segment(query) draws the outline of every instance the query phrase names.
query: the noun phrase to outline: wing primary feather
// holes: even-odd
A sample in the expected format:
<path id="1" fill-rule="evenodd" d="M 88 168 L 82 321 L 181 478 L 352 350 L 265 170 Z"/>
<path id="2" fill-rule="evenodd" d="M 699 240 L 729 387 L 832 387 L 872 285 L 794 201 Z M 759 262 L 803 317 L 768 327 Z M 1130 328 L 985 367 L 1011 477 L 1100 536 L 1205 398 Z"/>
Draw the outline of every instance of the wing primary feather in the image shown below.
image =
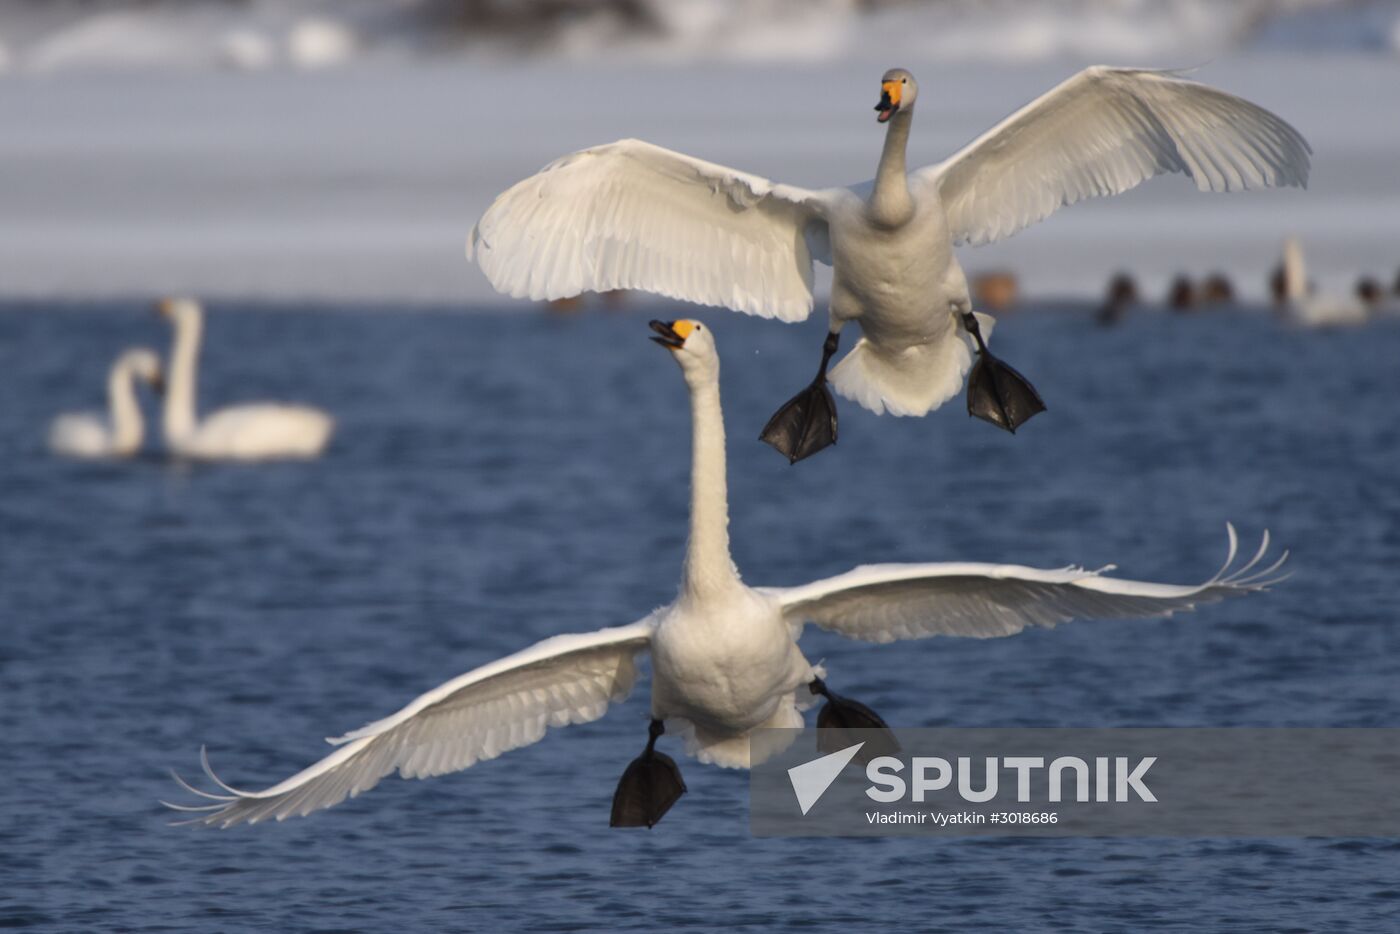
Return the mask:
<path id="1" fill-rule="evenodd" d="M 800 587 L 773 591 L 792 623 L 810 622 L 848 637 L 878 642 L 943 635 L 983 638 L 1010 635 L 1030 625 L 1050 627 L 1075 618 L 1136 618 L 1171 615 L 1207 603 L 1262 590 L 1285 578 L 1276 575 L 1288 557 L 1287 551 L 1266 568 L 1260 568 L 1273 540 L 1266 535 L 1254 557 L 1237 569 L 1238 535 L 1232 524 L 1227 524 L 1228 558 L 1215 575 L 1199 585 L 1174 585 L 1115 578 L 1073 567 L 1050 571 L 1018 566 L 963 563 L 870 566 Z"/>
<path id="2" fill-rule="evenodd" d="M 170 773 L 172 777 L 183 789 L 200 797 L 219 802 L 224 802 L 236 800 L 237 796 L 229 796 L 217 795 L 195 787 L 182 777 L 179 773 L 172 769 Z"/>
<path id="3" fill-rule="evenodd" d="M 655 621 L 651 617 L 630 625 L 579 635 L 554 637 L 464 674 L 422 695 L 396 713 L 334 740 L 337 749 L 285 781 L 259 792 L 240 791 L 222 781 L 212 769 L 205 746 L 201 748 L 201 762 L 208 778 L 229 795 L 202 791 L 172 772 L 178 786 L 209 805 L 179 805 L 173 809 L 197 815 L 192 822 L 222 827 L 304 815 L 369 790 L 394 771 L 406 778 L 424 778 L 455 771 L 542 738 L 549 725 L 583 722 L 601 716 L 610 701 L 623 699 L 636 679 L 634 656 L 648 646 Z"/>
<path id="4" fill-rule="evenodd" d="M 206 745 L 202 745 L 200 753 L 201 765 L 206 775 L 220 788 L 232 795 L 236 797 L 246 796 L 248 792 L 243 791 L 233 788 L 220 779 L 213 770 L 208 755 Z"/>
<path id="5" fill-rule="evenodd" d="M 169 802 L 159 798 L 159 803 L 163 806 L 172 810 L 190 813 L 201 813 L 223 809 L 224 804 L 192 805 L 185 805 Z"/>
<path id="6" fill-rule="evenodd" d="M 1075 75 L 1002 121 L 947 160 L 914 173 L 922 181 L 938 185 L 954 243 L 983 244 L 1008 236 L 1063 207 L 1090 197 L 1118 194 L 1164 172 L 1182 172 L 1202 191 L 1230 191 L 1267 186 L 1295 185 L 1306 188 L 1311 149 L 1306 140 L 1281 118 L 1252 103 L 1169 72 L 1094 66 Z"/>

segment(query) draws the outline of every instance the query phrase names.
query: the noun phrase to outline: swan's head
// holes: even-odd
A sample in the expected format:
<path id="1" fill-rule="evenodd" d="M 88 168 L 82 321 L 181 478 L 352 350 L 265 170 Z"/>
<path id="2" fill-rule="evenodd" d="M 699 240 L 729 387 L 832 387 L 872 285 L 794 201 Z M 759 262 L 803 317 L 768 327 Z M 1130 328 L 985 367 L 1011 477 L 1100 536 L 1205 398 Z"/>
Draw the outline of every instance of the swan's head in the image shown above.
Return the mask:
<path id="1" fill-rule="evenodd" d="M 122 367 L 134 377 L 150 385 L 155 392 L 160 393 L 164 391 L 163 369 L 160 357 L 152 350 L 145 348 L 137 348 L 125 351 L 119 359 L 118 365 Z"/>
<path id="2" fill-rule="evenodd" d="M 202 316 L 202 308 L 195 299 L 176 297 L 168 297 L 157 302 L 156 309 L 158 314 L 177 325 L 192 321 L 199 321 Z"/>
<path id="3" fill-rule="evenodd" d="M 908 70 L 901 68 L 894 68 L 886 72 L 881 80 L 881 101 L 874 107 L 879 113 L 877 118 L 880 123 L 886 122 L 900 110 L 909 110 L 913 107 L 917 94 L 917 82 Z"/>
<path id="4" fill-rule="evenodd" d="M 718 354 L 710 330 L 694 319 L 680 319 L 669 322 L 654 320 L 650 322 L 650 327 L 657 335 L 652 340 L 668 349 L 679 364 L 688 381 L 693 377 L 712 378 L 718 375 Z"/>

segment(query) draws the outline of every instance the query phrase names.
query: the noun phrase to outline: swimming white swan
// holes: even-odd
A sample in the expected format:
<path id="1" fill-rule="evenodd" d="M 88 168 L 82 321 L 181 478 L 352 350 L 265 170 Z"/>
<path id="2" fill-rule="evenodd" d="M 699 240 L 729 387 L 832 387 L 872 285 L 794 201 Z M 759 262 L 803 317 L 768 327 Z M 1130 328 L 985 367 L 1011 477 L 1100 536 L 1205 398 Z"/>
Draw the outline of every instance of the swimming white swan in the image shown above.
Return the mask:
<path id="1" fill-rule="evenodd" d="M 1308 280 L 1301 242 L 1296 236 L 1290 236 L 1285 240 L 1279 269 L 1275 272 L 1274 283 L 1275 301 L 1284 319 L 1292 324 L 1303 327 L 1341 327 L 1365 324 L 1370 316 L 1372 303 L 1362 295 L 1337 295 L 1316 292 Z"/>
<path id="2" fill-rule="evenodd" d="M 804 320 L 813 308 L 813 259 L 834 266 L 828 332 L 816 380 L 772 416 L 761 437 L 795 462 L 836 441 L 836 405 L 826 387 L 826 371 L 844 324 L 857 321 L 864 335 L 830 375 L 839 393 L 878 413 L 920 417 L 959 391 L 974 347 L 981 352 L 968 384 L 968 411 L 1011 431 L 1044 407 L 1033 387 L 986 351 L 979 328 L 993 319 L 974 316 L 963 272 L 951 247 L 997 241 L 1081 199 L 1124 192 L 1156 174 L 1183 172 L 1204 192 L 1306 184 L 1310 148 L 1289 124 L 1252 103 L 1167 72 L 1097 66 L 1084 70 L 1015 113 L 941 163 L 907 173 L 906 150 L 919 85 L 908 71 L 894 68 L 883 76 L 878 118 L 889 126 L 873 182 L 811 192 L 630 139 L 566 155 L 498 196 L 471 233 L 466 249 L 495 288 L 516 297 L 553 300 L 588 290 L 636 289 L 788 321 Z"/>
<path id="3" fill-rule="evenodd" d="M 633 624 L 586 634 L 556 636 L 449 681 L 414 700 L 395 714 L 330 741 L 340 748 L 287 780 L 261 791 L 239 791 L 217 779 L 203 756 L 206 771 L 220 790 L 201 792 L 175 776 L 182 786 L 211 803 L 169 806 L 198 814 L 190 822 L 223 826 L 307 814 L 366 791 L 395 769 L 407 779 L 453 772 L 541 739 L 549 727 L 595 720 L 634 686 L 637 656 L 650 651 L 652 664 L 650 737 L 644 753 L 627 768 L 615 794 L 612 816 L 614 826 L 652 826 L 686 789 L 673 759 L 653 749 L 658 737 L 673 727 L 684 737 L 688 753 L 720 766 L 747 767 L 765 754 L 750 748 L 749 733 L 759 727 L 800 727 L 802 707 L 817 694 L 826 699 L 818 727 L 884 728 L 883 720 L 863 705 L 832 693 L 796 644 L 805 621 L 852 638 L 880 643 L 939 635 L 990 637 L 1012 635 L 1029 625 L 1050 627 L 1070 619 L 1161 616 L 1260 589 L 1270 584 L 1287 553 L 1266 570 L 1256 570 L 1268 546 L 1267 532 L 1256 558 L 1228 575 L 1238 544 L 1232 527 L 1226 568 L 1200 586 L 1180 586 L 1115 579 L 1074 566 L 1055 570 L 969 562 L 865 566 L 826 580 L 789 588 L 753 588 L 743 584 L 730 557 L 724 437 L 718 382 L 719 360 L 709 331 L 694 321 L 652 322 L 658 341 L 672 350 L 689 388 L 693 423 L 690 532 L 677 599 Z"/>
<path id="4" fill-rule="evenodd" d="M 172 453 L 188 458 L 210 460 L 255 460 L 316 457 L 323 451 L 334 429 L 334 420 L 325 412 L 308 406 L 273 403 L 251 404 L 222 408 L 198 420 L 196 413 L 197 362 L 203 330 L 203 311 L 198 303 L 189 299 L 166 299 L 157 306 L 161 314 L 171 321 L 176 332 L 171 358 L 169 388 L 164 406 L 163 423 L 166 444 Z"/>
<path id="5" fill-rule="evenodd" d="M 135 379 L 141 379 L 158 392 L 162 391 L 162 373 L 160 359 L 154 351 L 143 348 L 126 350 L 115 361 L 108 375 L 108 418 L 94 413 L 64 413 L 56 417 L 50 427 L 48 438 L 50 447 L 56 454 L 81 458 L 126 458 L 135 455 L 140 449 L 144 436 L 144 423 L 133 385 Z"/>

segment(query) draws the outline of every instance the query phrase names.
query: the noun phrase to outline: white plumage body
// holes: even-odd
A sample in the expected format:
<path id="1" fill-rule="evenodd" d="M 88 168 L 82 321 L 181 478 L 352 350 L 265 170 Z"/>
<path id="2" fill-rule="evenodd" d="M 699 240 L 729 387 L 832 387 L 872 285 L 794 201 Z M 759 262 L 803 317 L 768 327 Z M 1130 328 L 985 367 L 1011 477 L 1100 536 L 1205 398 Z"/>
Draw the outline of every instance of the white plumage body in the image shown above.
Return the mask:
<path id="1" fill-rule="evenodd" d="M 910 214 L 904 224 L 890 229 L 877 223 L 865 198 L 852 191 L 833 196 L 828 221 L 833 267 L 829 329 L 839 332 L 847 322 L 859 321 L 862 337 L 831 373 L 831 382 L 840 393 L 876 413 L 921 416 L 956 394 L 971 364 L 973 344 L 957 318 L 957 311 L 972 308 L 965 276 L 953 253 L 938 186 L 917 182 L 909 187 Z M 992 318 L 981 315 L 983 336 L 990 338 Z"/>
<path id="2" fill-rule="evenodd" d="M 321 454 L 333 433 L 334 421 L 325 412 L 306 406 L 272 403 L 233 406 L 217 410 L 199 421 L 194 430 L 181 438 L 176 449 L 182 456 L 203 459 L 257 460 L 275 458 L 312 458 Z"/>
<path id="3" fill-rule="evenodd" d="M 54 453 L 75 458 L 95 458 L 127 456 L 135 450 L 135 446 L 114 444 L 113 431 L 108 421 L 96 413 L 84 412 L 80 413 L 63 413 L 55 417 L 50 427 L 48 438 L 49 447 Z"/>
<path id="4" fill-rule="evenodd" d="M 652 714 L 658 720 L 682 720 L 688 753 L 704 761 L 728 767 L 750 766 L 749 732 L 761 726 L 800 726 L 799 695 L 814 678 L 813 669 L 796 644 L 791 626 L 784 618 L 779 600 L 737 583 L 727 594 L 701 601 L 683 597 L 661 614 L 650 645 L 653 663 Z"/>
<path id="5" fill-rule="evenodd" d="M 946 219 L 936 185 L 912 184 L 910 218 L 895 229 L 883 227 L 875 221 L 865 200 L 851 190 L 834 197 L 827 219 L 833 259 L 833 281 L 829 312 L 834 320 L 843 322 L 860 319 L 864 335 L 879 343 L 917 343 L 948 332 L 953 320 L 945 314 L 953 301 L 967 298 L 966 280 L 952 252 Z"/>

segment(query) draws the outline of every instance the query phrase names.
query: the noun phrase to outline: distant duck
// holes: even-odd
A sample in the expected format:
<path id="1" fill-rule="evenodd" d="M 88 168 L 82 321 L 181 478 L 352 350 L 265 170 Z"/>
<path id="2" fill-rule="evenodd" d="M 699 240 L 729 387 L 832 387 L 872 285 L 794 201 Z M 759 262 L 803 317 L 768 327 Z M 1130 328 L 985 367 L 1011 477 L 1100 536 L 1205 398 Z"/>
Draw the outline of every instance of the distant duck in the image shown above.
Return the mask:
<path id="1" fill-rule="evenodd" d="M 174 347 L 171 355 L 169 387 L 163 414 L 165 444 L 172 454 L 193 459 L 249 461 L 316 457 L 323 452 L 335 427 L 331 415 L 309 406 L 272 403 L 241 405 L 219 409 L 201 419 L 196 414 L 197 361 L 203 330 L 202 306 L 190 299 L 166 299 L 158 304 L 158 312 L 173 324 L 175 331 Z"/>
<path id="2" fill-rule="evenodd" d="M 973 301 L 976 306 L 992 312 L 1004 312 L 1009 310 L 1016 304 L 1019 294 L 1019 284 L 1016 275 L 1008 270 L 995 270 L 974 275 L 970 284 Z"/>
<path id="3" fill-rule="evenodd" d="M 586 298 L 583 294 L 548 300 L 545 306 L 548 311 L 556 315 L 567 316 L 586 311 L 588 304 Z M 598 293 L 599 303 L 604 310 L 611 312 L 625 309 L 629 298 L 629 289 L 613 289 Z"/>
<path id="4" fill-rule="evenodd" d="M 1173 310 L 1179 312 L 1186 312 L 1195 310 L 1200 302 L 1200 295 L 1196 285 L 1189 277 L 1183 274 L 1176 277 L 1171 284 L 1167 298 L 1167 304 Z"/>
<path id="5" fill-rule="evenodd" d="M 1380 317 L 1388 318 L 1400 316 L 1400 294 L 1386 293 L 1377 279 L 1366 275 L 1358 280 L 1354 291 L 1357 299 L 1365 305 L 1369 317 L 1375 318 Z"/>
<path id="6" fill-rule="evenodd" d="M 55 418 L 49 430 L 48 440 L 51 450 L 60 455 L 79 458 L 129 458 L 138 453 L 144 439 L 144 424 L 133 381 L 140 379 L 159 393 L 162 388 L 162 372 L 159 356 L 152 350 L 139 348 L 127 350 L 119 356 L 110 370 L 108 380 L 108 414 L 106 419 L 96 413 L 64 413 Z"/>
<path id="7" fill-rule="evenodd" d="M 1118 323 L 1125 317 L 1129 309 L 1140 301 L 1139 291 L 1135 280 L 1127 273 L 1118 273 L 1110 280 L 1103 303 L 1096 314 L 1097 323 L 1106 326 Z"/>
<path id="8" fill-rule="evenodd" d="M 1374 307 L 1385 300 L 1385 295 L 1378 281 L 1374 277 L 1364 276 L 1358 280 L 1354 289 L 1354 294 L 1356 298 L 1368 307 Z"/>
<path id="9" fill-rule="evenodd" d="M 1201 287 L 1201 299 L 1205 304 L 1214 305 L 1224 305 L 1233 304 L 1235 300 L 1235 292 L 1232 282 L 1225 274 L 1219 272 L 1209 275 Z"/>
<path id="10" fill-rule="evenodd" d="M 1319 295 L 1308 280 L 1300 241 L 1294 236 L 1285 240 L 1281 263 L 1271 282 L 1278 310 L 1283 318 L 1291 324 L 1304 327 L 1338 327 L 1364 324 L 1370 316 L 1369 303 L 1359 295 Z"/>
<path id="11" fill-rule="evenodd" d="M 552 313 L 558 315 L 570 315 L 583 310 L 583 300 L 581 296 L 569 296 L 548 301 L 546 307 Z"/>

